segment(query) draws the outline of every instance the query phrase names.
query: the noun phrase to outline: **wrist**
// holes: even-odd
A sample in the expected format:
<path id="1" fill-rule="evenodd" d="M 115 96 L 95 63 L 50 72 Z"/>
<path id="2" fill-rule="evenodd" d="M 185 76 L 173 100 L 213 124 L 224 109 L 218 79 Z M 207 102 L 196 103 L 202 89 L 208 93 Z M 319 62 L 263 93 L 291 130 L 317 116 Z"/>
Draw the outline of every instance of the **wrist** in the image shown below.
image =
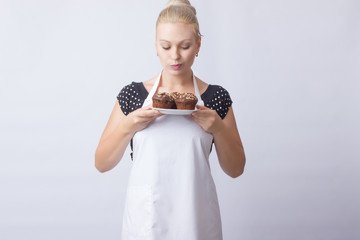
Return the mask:
<path id="1" fill-rule="evenodd" d="M 123 119 L 123 123 L 119 125 L 120 129 L 123 133 L 123 134 L 132 136 L 134 135 L 136 131 L 135 129 L 135 125 L 131 118 L 130 114 Z"/>
<path id="2" fill-rule="evenodd" d="M 215 138 L 216 135 L 219 135 L 223 133 L 223 128 L 224 130 L 225 126 L 221 118 L 219 117 L 218 121 L 215 128 L 213 129 L 212 134 Z"/>

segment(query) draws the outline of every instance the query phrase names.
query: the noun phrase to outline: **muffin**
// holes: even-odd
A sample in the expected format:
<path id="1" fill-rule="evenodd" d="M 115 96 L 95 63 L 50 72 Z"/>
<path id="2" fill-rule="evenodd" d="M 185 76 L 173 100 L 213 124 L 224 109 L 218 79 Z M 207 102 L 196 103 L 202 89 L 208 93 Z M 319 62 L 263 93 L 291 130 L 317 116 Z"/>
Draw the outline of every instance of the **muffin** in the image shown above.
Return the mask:
<path id="1" fill-rule="evenodd" d="M 198 100 L 196 96 L 194 94 L 190 93 L 178 93 L 173 95 L 177 109 L 188 110 L 194 110 L 197 102 L 198 102 Z"/>
<path id="2" fill-rule="evenodd" d="M 172 98 L 171 94 L 164 92 L 160 92 L 162 93 L 157 93 L 152 97 L 153 105 L 151 105 L 155 108 L 171 109 L 175 109 L 176 107 L 173 97 Z"/>

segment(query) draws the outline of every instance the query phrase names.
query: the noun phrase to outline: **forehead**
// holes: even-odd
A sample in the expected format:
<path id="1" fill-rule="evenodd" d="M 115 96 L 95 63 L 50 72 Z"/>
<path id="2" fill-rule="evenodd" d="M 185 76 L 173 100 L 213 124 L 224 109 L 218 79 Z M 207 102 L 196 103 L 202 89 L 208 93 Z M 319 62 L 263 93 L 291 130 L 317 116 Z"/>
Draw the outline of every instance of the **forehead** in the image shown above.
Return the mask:
<path id="1" fill-rule="evenodd" d="M 159 23 L 156 29 L 156 36 L 157 40 L 165 40 L 171 42 L 178 42 L 182 41 L 186 39 L 190 39 L 194 41 L 195 41 L 195 36 L 193 27 L 191 24 L 179 23 Z"/>

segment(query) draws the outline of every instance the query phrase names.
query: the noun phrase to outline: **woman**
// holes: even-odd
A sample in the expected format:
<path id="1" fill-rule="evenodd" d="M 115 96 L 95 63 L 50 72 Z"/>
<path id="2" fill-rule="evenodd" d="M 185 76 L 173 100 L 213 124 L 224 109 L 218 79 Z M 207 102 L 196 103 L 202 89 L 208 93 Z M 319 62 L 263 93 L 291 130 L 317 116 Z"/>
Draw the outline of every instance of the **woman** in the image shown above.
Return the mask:
<path id="1" fill-rule="evenodd" d="M 216 85 L 209 85 L 193 75 L 191 67 L 200 50 L 201 36 L 195 10 L 187 0 L 179 1 L 171 0 L 160 14 L 156 24 L 156 50 L 163 68 L 159 75 L 147 81 L 138 83 L 134 82 L 124 87 L 119 94 L 115 105 L 99 143 L 95 156 L 95 166 L 102 173 L 115 167 L 122 157 L 127 145 L 131 142 L 133 163 L 127 193 L 123 221 L 122 239 L 184 239 L 189 240 L 196 239 L 217 240 L 222 239 L 221 219 L 216 191 L 209 165 L 209 155 L 214 142 L 220 165 L 225 173 L 234 178 L 242 174 L 245 163 L 245 155 L 234 117 L 231 98 L 225 89 Z M 165 115 L 151 108 L 152 96 L 157 92 L 176 92 L 193 92 L 199 99 L 196 111 L 187 116 Z"/>

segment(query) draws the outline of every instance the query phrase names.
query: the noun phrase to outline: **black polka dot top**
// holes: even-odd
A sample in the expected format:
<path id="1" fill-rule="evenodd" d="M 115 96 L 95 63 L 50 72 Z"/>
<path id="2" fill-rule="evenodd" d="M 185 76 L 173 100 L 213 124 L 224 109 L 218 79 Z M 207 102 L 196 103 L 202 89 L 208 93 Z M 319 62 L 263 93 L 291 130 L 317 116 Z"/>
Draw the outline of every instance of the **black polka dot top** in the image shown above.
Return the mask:
<path id="1" fill-rule="evenodd" d="M 124 114 L 127 115 L 133 111 L 137 109 L 142 107 L 142 105 L 149 94 L 144 86 L 142 82 L 132 82 L 132 83 L 123 87 L 119 94 L 117 95 L 117 99 Z M 221 118 L 224 119 L 228 112 L 228 111 L 232 104 L 232 101 L 229 94 L 227 90 L 222 87 L 217 85 L 211 85 L 210 83 L 208 87 L 205 91 L 201 96 L 205 106 L 211 109 L 216 111 Z"/>

